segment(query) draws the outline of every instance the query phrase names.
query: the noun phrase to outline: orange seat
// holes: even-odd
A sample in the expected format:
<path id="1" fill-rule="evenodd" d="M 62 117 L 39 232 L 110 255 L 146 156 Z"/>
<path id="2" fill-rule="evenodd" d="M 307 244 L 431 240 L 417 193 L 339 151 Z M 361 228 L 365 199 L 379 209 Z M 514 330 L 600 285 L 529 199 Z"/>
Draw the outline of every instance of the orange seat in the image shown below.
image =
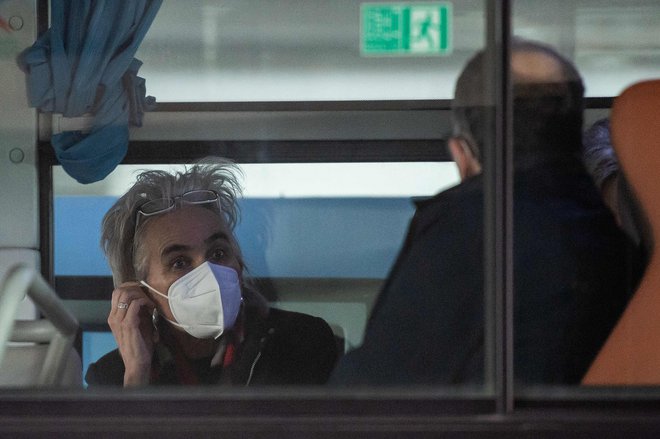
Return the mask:
<path id="1" fill-rule="evenodd" d="M 660 385 L 660 248 L 660 194 L 660 80 L 639 82 L 629 87 L 615 100 L 610 117 L 611 140 L 624 173 L 642 207 L 649 224 L 654 243 L 649 263 L 638 288 L 611 334 L 583 379 L 583 384 L 592 385 Z"/>

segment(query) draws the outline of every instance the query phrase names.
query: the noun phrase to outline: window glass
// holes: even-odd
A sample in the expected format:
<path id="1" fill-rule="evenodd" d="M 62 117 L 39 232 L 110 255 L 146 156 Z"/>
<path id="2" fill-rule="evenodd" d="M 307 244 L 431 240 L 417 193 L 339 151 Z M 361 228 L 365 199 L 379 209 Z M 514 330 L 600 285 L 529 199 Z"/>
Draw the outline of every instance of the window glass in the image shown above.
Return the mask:
<path id="1" fill-rule="evenodd" d="M 660 58 L 657 45 L 660 1 L 640 1 L 615 4 L 602 1 L 552 2 L 523 1 L 514 3 L 514 34 L 548 44 L 555 52 L 513 55 L 513 69 L 514 216 L 514 368 L 520 395 L 540 395 L 539 386 L 578 386 L 618 320 L 639 280 L 644 261 L 644 251 L 637 228 L 625 219 L 632 215 L 631 193 L 621 182 L 606 119 L 581 121 L 576 86 L 580 74 L 588 96 L 615 96 L 632 83 L 657 76 Z M 536 233 L 544 238 L 531 240 Z M 555 394 L 545 389 L 545 396 Z"/>
<path id="2" fill-rule="evenodd" d="M 484 21 L 483 1 L 443 2 L 450 7 L 449 51 L 442 55 L 402 56 L 365 54 L 361 49 L 361 33 L 366 29 L 361 24 L 361 2 L 355 0 L 325 1 L 321 0 L 297 1 L 234 0 L 230 1 L 205 0 L 195 3 L 196 8 L 181 2 L 164 2 L 137 55 L 144 63 L 140 73 L 147 79 L 148 92 L 162 101 L 310 101 L 451 99 L 455 77 L 469 54 L 483 45 Z"/>
<path id="3" fill-rule="evenodd" d="M 165 2 L 138 53 L 138 57 L 145 62 L 140 73 L 147 78 L 148 91 L 162 101 L 286 101 L 450 99 L 453 95 L 454 80 L 470 53 L 481 47 L 484 30 L 482 1 L 461 1 L 451 3 L 451 51 L 444 55 L 411 58 L 406 56 L 372 56 L 361 53 L 360 2 L 352 0 L 326 2 L 319 0 L 302 2 L 228 1 L 206 1 L 193 8 L 178 2 Z M 660 65 L 656 42 L 660 37 L 660 5 L 655 0 L 637 0 L 624 4 L 598 0 L 547 2 L 540 0 L 515 1 L 514 16 L 514 34 L 548 42 L 574 61 L 585 77 L 587 96 L 616 96 L 627 84 L 656 74 Z"/>
<path id="4" fill-rule="evenodd" d="M 656 0 L 637 0 L 622 2 L 612 2 L 605 0 L 588 0 L 547 2 L 540 0 L 514 1 L 513 34 L 550 44 L 575 63 L 585 80 L 586 95 L 592 97 L 617 95 L 627 86 L 640 80 L 656 77 L 660 67 L 660 50 L 656 42 L 660 39 L 660 3 Z"/>
<path id="5" fill-rule="evenodd" d="M 479 175 L 488 147 L 478 154 L 465 137 L 455 139 L 450 149 L 465 159 L 461 173 L 452 162 L 428 163 L 429 158 L 407 148 L 408 130 L 394 126 L 386 139 L 389 150 L 401 138 L 400 163 L 320 163 L 309 153 L 309 163 L 243 164 L 245 195 L 240 202 L 241 220 L 235 232 L 250 276 L 272 307 L 319 316 L 329 324 L 345 355 L 357 359 L 345 369 L 359 371 L 365 385 L 436 385 L 440 395 L 445 390 L 461 396 L 495 395 L 496 327 L 502 317 L 495 315 L 494 289 L 484 275 L 485 263 L 485 201 L 490 183 Z M 191 6 L 166 1 L 139 52 L 148 88 L 161 102 L 238 101 L 303 101 L 430 100 L 451 98 L 458 73 L 477 50 L 486 47 L 484 1 L 363 4 L 355 1 L 323 2 L 207 2 Z M 137 171 L 148 166 L 121 166 L 101 183 L 78 186 L 55 166 L 55 275 L 69 305 L 77 310 L 86 328 L 83 344 L 85 367 L 114 346 L 105 324 L 112 285 L 109 268 L 98 246 L 101 217 L 133 181 Z M 366 14 L 372 14 L 369 26 L 407 16 L 415 29 L 408 37 L 429 48 L 442 16 L 451 32 L 451 46 L 444 53 L 365 53 L 362 31 Z M 490 73 L 473 83 L 487 112 L 472 124 L 491 146 L 496 143 L 490 118 L 498 104 L 490 94 L 497 76 L 487 55 L 482 68 Z M 355 120 L 359 130 L 339 126 L 335 135 L 358 148 L 368 141 L 371 151 L 381 138 Z M 256 117 L 257 124 L 247 125 L 239 138 L 269 140 L 264 121 Z M 168 143 L 162 150 L 164 161 L 176 162 L 177 136 L 145 141 Z M 181 122 L 195 130 L 195 111 L 188 111 Z M 214 130 L 210 139 L 199 133 L 213 151 L 212 140 L 228 140 Z M 432 137 L 429 143 L 446 149 L 445 135 Z M 154 113 L 163 120 L 177 111 Z M 421 125 L 443 122 L 423 118 Z M 305 113 L 298 120 L 305 126 Z M 421 213 L 413 220 L 418 205 Z"/>
<path id="6" fill-rule="evenodd" d="M 272 306 L 319 316 L 329 322 L 347 351 L 359 346 L 373 301 L 400 247 L 414 209 L 414 200 L 424 199 L 459 182 L 456 167 L 452 162 L 387 163 L 242 164 L 244 196 L 240 203 L 241 219 L 236 232 L 250 275 L 262 282 Z M 121 165 L 103 181 L 87 185 L 78 184 L 59 167 L 54 167 L 54 269 L 59 289 L 86 329 L 83 338 L 83 367 L 85 372 L 89 364 L 116 347 L 113 337 L 103 329 L 107 315 L 107 302 L 112 290 L 109 267 L 99 246 L 101 218 L 110 207 L 130 186 L 138 172 L 148 169 L 162 169 L 172 172 L 184 169 L 183 165 Z M 98 291 L 88 291 L 91 284 Z"/>

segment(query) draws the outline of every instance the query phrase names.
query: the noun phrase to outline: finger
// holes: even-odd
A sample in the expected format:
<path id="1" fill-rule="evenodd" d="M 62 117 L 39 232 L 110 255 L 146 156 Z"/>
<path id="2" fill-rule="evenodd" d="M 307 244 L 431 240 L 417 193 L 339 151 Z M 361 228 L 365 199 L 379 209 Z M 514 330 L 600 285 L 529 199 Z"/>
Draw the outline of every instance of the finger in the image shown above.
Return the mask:
<path id="1" fill-rule="evenodd" d="M 119 298 L 125 291 L 129 291 L 135 288 L 139 288 L 140 284 L 137 282 L 124 282 L 118 286 L 114 289 L 112 294 L 111 303 L 112 308 L 116 308 L 117 304 L 118 304 Z"/>
<path id="2" fill-rule="evenodd" d="M 153 304 L 148 298 L 144 297 L 142 298 L 136 298 L 130 302 L 130 304 L 126 310 L 126 315 L 123 321 L 125 322 L 127 326 L 134 327 L 138 327 L 141 322 L 140 312 L 144 306 L 147 309 L 149 316 L 151 311 L 148 310 L 153 310 Z"/>
<path id="3" fill-rule="evenodd" d="M 134 284 L 127 286 L 123 285 L 115 290 L 113 293 L 112 307 L 107 320 L 111 330 L 115 331 L 121 324 L 127 313 L 133 301 L 138 300 L 146 300 L 150 310 L 153 310 L 155 306 L 153 302 L 148 298 L 140 288 Z M 123 304 L 120 309 L 119 304 Z"/>
<path id="4" fill-rule="evenodd" d="M 111 304 L 111 308 L 109 317 L 118 316 L 123 316 L 129 307 L 131 302 L 140 297 L 133 294 L 122 292 L 119 294 L 113 295 L 113 299 Z"/>
<path id="5" fill-rule="evenodd" d="M 118 310 L 125 311 L 132 300 L 147 297 L 146 295 L 137 283 L 132 282 L 123 284 L 113 291 L 113 295 L 111 303 L 113 310 Z"/>
<path id="6" fill-rule="evenodd" d="M 127 336 L 135 341 L 140 340 L 139 344 L 145 343 L 149 344 L 153 342 L 154 337 L 151 322 L 150 314 L 149 310 L 152 306 L 147 298 L 133 300 L 127 311 L 126 315 L 121 324 L 123 335 Z"/>
<path id="7" fill-rule="evenodd" d="M 144 326 L 149 327 L 149 320 L 143 317 L 145 309 L 150 307 L 150 301 L 145 297 L 133 300 L 127 310 L 125 317 L 118 326 L 116 340 L 123 360 L 126 367 L 132 367 L 136 364 L 150 364 L 151 359 L 153 352 L 153 336 L 149 331 L 145 331 Z"/>

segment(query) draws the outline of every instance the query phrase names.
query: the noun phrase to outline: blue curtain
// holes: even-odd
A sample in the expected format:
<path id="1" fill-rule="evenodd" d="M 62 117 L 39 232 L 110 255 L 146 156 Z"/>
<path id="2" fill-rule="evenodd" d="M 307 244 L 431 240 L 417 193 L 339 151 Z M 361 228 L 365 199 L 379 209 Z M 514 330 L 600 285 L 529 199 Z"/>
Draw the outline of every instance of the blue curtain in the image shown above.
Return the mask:
<path id="1" fill-rule="evenodd" d="M 81 183 L 90 183 L 104 179 L 124 158 L 128 145 L 128 125 L 141 126 L 142 114 L 156 103 L 154 98 L 146 96 L 145 80 L 136 75 L 142 63 L 133 57 L 161 6 L 162 0 L 51 0 L 51 28 L 32 45 L 18 56 L 18 64 L 26 74 L 28 98 L 30 105 L 46 112 L 62 113 L 66 117 L 75 117 L 90 113 L 94 116 L 91 132 L 71 131 L 54 135 L 51 140 L 56 156 L 66 172 Z"/>

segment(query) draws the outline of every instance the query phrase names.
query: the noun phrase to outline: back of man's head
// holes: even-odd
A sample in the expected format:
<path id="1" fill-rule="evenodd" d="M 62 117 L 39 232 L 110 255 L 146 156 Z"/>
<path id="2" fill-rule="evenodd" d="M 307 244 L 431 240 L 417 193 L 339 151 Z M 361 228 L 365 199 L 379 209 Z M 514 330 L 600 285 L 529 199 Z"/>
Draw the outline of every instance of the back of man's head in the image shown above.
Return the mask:
<path id="1" fill-rule="evenodd" d="M 540 156 L 573 154 L 579 150 L 581 137 L 584 87 L 580 75 L 571 63 L 550 47 L 533 42 L 515 39 L 511 46 L 511 72 L 514 109 L 514 153 L 516 162 L 521 163 Z M 485 54 L 482 50 L 467 63 L 456 84 L 455 97 L 452 103 L 452 114 L 454 122 L 454 135 L 465 139 L 477 159 L 481 160 L 481 150 L 492 135 L 494 124 L 492 99 L 484 92 L 486 81 L 490 76 L 490 68 L 485 61 Z"/>

